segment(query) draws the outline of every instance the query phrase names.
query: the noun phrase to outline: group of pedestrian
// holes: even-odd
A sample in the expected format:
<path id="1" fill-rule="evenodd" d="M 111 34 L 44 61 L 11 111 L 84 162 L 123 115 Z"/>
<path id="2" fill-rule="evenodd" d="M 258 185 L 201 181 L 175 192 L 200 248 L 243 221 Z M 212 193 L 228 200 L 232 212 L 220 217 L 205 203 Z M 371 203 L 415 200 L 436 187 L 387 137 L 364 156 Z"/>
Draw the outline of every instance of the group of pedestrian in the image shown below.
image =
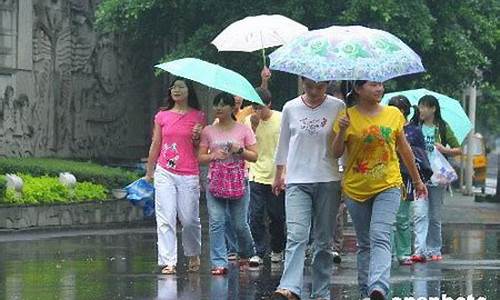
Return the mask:
<path id="1" fill-rule="evenodd" d="M 460 154 L 459 145 L 450 128 L 441 117 L 438 101 L 432 95 L 421 98 L 412 120 L 407 120 L 412 107 L 404 96 L 391 99 L 389 107 L 379 104 L 385 89 L 381 82 L 355 81 L 345 86 L 337 98 L 326 93 L 330 82 L 316 82 L 307 78 L 301 78 L 303 93 L 285 104 L 281 112 L 272 109 L 272 97 L 266 85 L 271 73 L 265 68 L 262 73 L 263 84 L 256 89 L 264 103 L 241 108 L 241 98 L 224 92 L 215 96 L 211 104 L 218 122 L 207 126 L 206 115 L 200 111 L 195 91 L 188 79 L 175 78 L 169 88 L 166 107 L 161 109 L 154 118 L 154 129 L 147 167 L 146 180 L 154 179 L 158 245 L 158 262 L 161 274 L 175 274 L 177 262 L 176 233 L 177 217 L 182 225 L 182 245 L 188 261 L 188 271 L 199 271 L 201 247 L 199 164 L 208 164 L 208 185 L 205 190 L 209 221 L 211 275 L 223 275 L 228 272 L 228 259 L 237 259 L 242 269 L 259 266 L 269 255 L 272 263 L 284 263 L 280 284 L 270 299 L 301 299 L 306 250 L 311 242 L 312 299 L 330 299 L 330 281 L 333 270 L 334 254 L 332 246 L 335 231 L 339 209 L 344 202 L 352 219 L 357 239 L 357 268 L 361 298 L 386 300 L 390 290 L 389 282 L 392 252 L 394 248 L 401 264 L 441 259 L 441 208 L 445 189 L 429 181 L 429 157 L 434 150 L 447 155 Z M 414 207 L 415 251 L 411 252 L 410 202 Z M 395 246 L 391 246 L 394 228 Z M 268 245 L 267 228 L 271 236 Z"/>

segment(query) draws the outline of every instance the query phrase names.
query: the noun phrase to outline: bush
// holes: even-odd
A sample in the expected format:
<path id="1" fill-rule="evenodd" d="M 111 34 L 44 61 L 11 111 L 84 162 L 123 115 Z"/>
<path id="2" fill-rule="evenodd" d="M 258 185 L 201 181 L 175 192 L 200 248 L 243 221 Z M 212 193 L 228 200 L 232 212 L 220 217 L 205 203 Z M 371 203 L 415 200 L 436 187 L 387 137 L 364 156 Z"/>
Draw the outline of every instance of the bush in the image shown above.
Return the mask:
<path id="1" fill-rule="evenodd" d="M 107 191 L 105 187 L 101 185 L 94 184 L 89 182 L 78 183 L 74 189 L 73 199 L 78 202 L 94 200 L 105 200 L 107 197 Z"/>
<path id="2" fill-rule="evenodd" d="M 28 175 L 18 174 L 23 180 L 24 184 L 22 194 L 18 193 L 11 189 L 7 189 L 3 203 L 12 204 L 34 205 L 39 204 L 50 204 L 61 203 L 80 202 L 96 200 L 107 200 L 107 191 L 104 186 L 87 182 L 78 183 L 72 191 L 58 181 L 58 178 L 45 176 L 39 177 L 35 177 Z"/>
<path id="3" fill-rule="evenodd" d="M 136 180 L 140 177 L 139 174 L 118 168 L 104 167 L 97 164 L 85 162 L 79 162 L 60 159 L 48 158 L 0 158 L 0 174 L 15 173 L 29 174 L 33 176 L 57 176 L 62 172 L 69 172 L 75 175 L 78 182 L 86 181 L 103 185 L 109 188 L 121 188 Z"/>

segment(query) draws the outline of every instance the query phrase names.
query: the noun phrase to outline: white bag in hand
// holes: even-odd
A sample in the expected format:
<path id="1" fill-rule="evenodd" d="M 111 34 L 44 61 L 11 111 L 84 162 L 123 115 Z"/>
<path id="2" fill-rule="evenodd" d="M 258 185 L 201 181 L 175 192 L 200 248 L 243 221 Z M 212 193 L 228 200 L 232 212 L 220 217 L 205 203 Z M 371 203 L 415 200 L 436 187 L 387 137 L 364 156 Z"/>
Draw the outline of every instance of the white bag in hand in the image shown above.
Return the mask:
<path id="1" fill-rule="evenodd" d="M 454 181 L 457 180 L 458 176 L 453 168 L 444 156 L 439 151 L 435 149 L 431 155 L 430 163 L 433 173 L 431 180 L 432 183 L 444 186 L 448 185 Z"/>

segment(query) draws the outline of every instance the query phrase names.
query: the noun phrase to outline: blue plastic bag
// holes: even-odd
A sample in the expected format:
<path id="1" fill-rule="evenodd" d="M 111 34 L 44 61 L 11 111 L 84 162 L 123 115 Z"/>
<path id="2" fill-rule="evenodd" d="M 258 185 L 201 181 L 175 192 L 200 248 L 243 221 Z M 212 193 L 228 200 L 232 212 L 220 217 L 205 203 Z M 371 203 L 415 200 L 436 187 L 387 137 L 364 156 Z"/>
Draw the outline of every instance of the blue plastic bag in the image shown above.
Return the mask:
<path id="1" fill-rule="evenodd" d="M 143 212 L 145 217 L 150 217 L 154 216 L 154 188 L 152 184 L 143 178 L 142 178 L 133 182 L 124 188 L 127 192 L 127 198 L 134 206 L 138 206 L 143 208 Z"/>

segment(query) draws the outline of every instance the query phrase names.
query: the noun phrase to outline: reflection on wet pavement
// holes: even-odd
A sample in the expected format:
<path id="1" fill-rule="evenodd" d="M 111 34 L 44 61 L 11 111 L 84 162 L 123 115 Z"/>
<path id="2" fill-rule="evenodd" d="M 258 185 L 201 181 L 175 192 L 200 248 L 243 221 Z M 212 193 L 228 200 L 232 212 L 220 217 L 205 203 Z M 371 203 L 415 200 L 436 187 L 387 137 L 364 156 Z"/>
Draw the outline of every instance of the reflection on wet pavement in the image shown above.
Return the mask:
<path id="1" fill-rule="evenodd" d="M 267 260 L 261 269 L 241 271 L 233 264 L 228 275 L 219 277 L 209 275 L 207 232 L 203 234 L 202 268 L 199 274 L 186 273 L 186 260 L 181 256 L 176 276 L 156 275 L 156 237 L 154 228 L 133 229 L 78 231 L 1 235 L 0 240 L 0 299 L 234 299 L 266 299 L 277 286 L 281 273 L 281 265 L 273 265 Z M 455 299 L 460 296 L 467 300 L 467 295 L 484 296 L 488 299 L 500 299 L 500 228 L 484 226 L 453 226 L 444 226 L 444 261 L 437 263 L 418 264 L 412 267 L 400 267 L 394 263 L 391 277 L 393 297 L 440 297 L 444 294 Z M 344 257 L 341 265 L 336 266 L 332 278 L 332 299 L 359 299 L 357 289 L 354 253 L 350 252 Z M 303 296 L 306 300 L 311 287 L 311 276 L 306 268 L 306 284 Z M 348 236 L 348 249 L 352 250 L 353 238 Z"/>

